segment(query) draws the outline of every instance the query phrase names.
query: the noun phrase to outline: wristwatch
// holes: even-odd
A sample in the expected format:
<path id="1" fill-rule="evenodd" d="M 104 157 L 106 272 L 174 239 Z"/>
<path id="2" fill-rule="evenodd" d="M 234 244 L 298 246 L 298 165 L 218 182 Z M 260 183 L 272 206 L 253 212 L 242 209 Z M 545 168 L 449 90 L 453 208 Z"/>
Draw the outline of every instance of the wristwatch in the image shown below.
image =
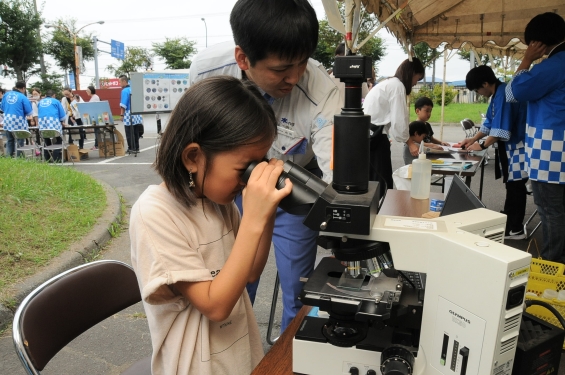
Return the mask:
<path id="1" fill-rule="evenodd" d="M 484 143 L 481 143 L 479 144 L 482 150 L 484 150 L 488 148 L 488 146 L 485 146 Z"/>

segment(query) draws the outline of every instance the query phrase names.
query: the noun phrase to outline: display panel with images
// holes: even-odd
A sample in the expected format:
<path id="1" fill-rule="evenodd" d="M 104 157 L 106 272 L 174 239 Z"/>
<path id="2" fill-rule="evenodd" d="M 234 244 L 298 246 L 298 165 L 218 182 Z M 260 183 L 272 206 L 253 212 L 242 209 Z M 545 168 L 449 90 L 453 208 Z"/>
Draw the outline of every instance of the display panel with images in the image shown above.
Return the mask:
<path id="1" fill-rule="evenodd" d="M 132 98 L 131 97 L 132 112 L 137 114 L 150 113 L 164 113 L 171 112 L 189 86 L 189 75 L 188 70 L 184 71 L 180 71 L 158 72 L 132 73 L 130 79 Z"/>

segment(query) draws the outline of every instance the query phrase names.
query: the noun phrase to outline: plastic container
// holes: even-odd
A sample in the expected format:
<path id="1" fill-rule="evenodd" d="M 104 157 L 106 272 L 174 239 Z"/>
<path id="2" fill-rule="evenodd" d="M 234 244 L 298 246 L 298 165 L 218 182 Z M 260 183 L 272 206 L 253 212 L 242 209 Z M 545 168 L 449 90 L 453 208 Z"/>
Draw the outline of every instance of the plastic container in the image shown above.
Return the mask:
<path id="1" fill-rule="evenodd" d="M 415 199 L 428 199 L 430 194 L 432 163 L 431 161 L 426 159 L 426 155 L 424 152 L 423 142 L 421 142 L 420 147 L 420 153 L 418 159 L 413 160 L 412 165 L 411 192 L 411 197 Z"/>
<path id="2" fill-rule="evenodd" d="M 565 273 L 565 265 L 561 263 L 548 261 L 536 258 L 532 258 L 530 268 L 531 272 L 536 273 L 544 274 L 548 275 L 561 276 Z"/>
<path id="3" fill-rule="evenodd" d="M 558 292 L 555 290 L 551 289 L 545 289 L 542 294 L 542 298 L 548 299 L 550 300 L 558 297 Z"/>
<path id="4" fill-rule="evenodd" d="M 542 294 L 546 289 L 550 289 L 560 291 L 565 289 L 565 278 L 562 273 L 558 275 L 552 275 L 533 272 L 534 268 L 534 260 L 538 263 L 542 262 L 542 265 L 546 265 L 545 263 L 553 263 L 548 261 L 543 261 L 536 259 L 532 259 L 532 271 L 529 276 L 525 296 L 527 300 L 533 300 L 542 301 L 548 303 L 558 311 L 561 315 L 565 317 L 565 301 L 561 301 L 557 298 L 552 300 L 542 298 Z M 536 305 L 533 305 L 526 309 L 527 312 L 543 320 L 562 329 L 562 325 L 552 312 L 544 307 Z M 555 269 L 552 264 L 549 265 L 552 267 L 543 270 L 547 271 Z M 565 342 L 563 345 L 563 349 L 565 349 Z M 537 297 L 532 296 L 534 293 Z"/>

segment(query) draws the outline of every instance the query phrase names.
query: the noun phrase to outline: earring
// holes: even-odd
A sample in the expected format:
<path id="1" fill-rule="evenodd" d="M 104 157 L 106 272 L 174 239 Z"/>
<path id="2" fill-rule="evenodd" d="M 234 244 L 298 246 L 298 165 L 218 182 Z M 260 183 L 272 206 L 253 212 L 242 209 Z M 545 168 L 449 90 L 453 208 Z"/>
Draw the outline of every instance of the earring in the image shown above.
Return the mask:
<path id="1" fill-rule="evenodd" d="M 191 170 L 189 170 L 189 188 L 194 188 L 195 186 L 195 185 L 192 174 Z"/>

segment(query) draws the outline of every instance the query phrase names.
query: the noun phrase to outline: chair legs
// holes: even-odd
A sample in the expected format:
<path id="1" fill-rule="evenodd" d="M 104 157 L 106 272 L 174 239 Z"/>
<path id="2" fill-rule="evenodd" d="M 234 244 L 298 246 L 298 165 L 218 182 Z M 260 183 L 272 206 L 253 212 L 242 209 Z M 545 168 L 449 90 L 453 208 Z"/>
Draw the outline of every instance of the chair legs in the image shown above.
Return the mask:
<path id="1" fill-rule="evenodd" d="M 277 302 L 280 283 L 280 280 L 278 272 L 277 273 L 273 293 L 268 325 L 267 329 L 266 340 L 269 345 L 273 345 L 278 337 L 274 339 L 271 338 L 272 330 L 274 322 L 274 317 L 275 315 Z"/>
<path id="2" fill-rule="evenodd" d="M 528 240 L 534 235 L 534 234 L 540 226 L 541 224 L 541 219 L 534 228 L 529 234 L 527 228 L 528 225 L 533 219 L 536 215 L 537 213 L 537 209 L 536 209 L 525 222 L 523 227 L 525 238 L 523 239 Z"/>

